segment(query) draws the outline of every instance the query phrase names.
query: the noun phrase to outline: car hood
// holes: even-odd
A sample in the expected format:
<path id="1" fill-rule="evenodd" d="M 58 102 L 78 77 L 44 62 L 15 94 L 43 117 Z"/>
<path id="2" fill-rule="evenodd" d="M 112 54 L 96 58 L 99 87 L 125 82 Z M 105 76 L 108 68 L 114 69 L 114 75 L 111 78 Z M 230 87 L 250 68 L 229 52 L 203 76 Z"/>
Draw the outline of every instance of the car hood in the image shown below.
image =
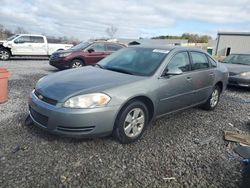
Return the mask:
<path id="1" fill-rule="evenodd" d="M 250 71 L 250 67 L 249 65 L 233 64 L 223 63 L 223 65 L 225 65 L 228 69 L 229 73 L 233 73 L 234 75 L 239 74 L 243 72 L 248 72 Z"/>
<path id="2" fill-rule="evenodd" d="M 53 54 L 57 54 L 70 53 L 78 51 L 79 51 L 81 50 L 71 49 L 70 48 L 66 50 L 60 50 L 53 53 Z"/>
<path id="3" fill-rule="evenodd" d="M 59 102 L 63 102 L 67 99 L 73 96 L 80 94 L 84 94 L 96 92 L 103 92 L 104 90 L 138 81 L 145 78 L 141 76 L 137 76 L 121 73 L 90 66 L 81 68 L 73 69 L 63 71 L 46 76 L 39 80 L 36 86 L 36 91 L 44 96 L 58 101 Z"/>

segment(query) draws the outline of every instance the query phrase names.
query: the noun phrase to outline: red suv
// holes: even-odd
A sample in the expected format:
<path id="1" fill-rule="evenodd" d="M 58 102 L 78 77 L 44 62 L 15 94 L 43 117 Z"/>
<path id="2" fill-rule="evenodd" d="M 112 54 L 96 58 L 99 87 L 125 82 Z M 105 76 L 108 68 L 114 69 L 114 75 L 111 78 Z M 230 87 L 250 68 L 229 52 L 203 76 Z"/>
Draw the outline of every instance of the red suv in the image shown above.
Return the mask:
<path id="1" fill-rule="evenodd" d="M 61 50 L 56 52 L 52 54 L 49 61 L 50 65 L 57 67 L 59 69 L 74 68 L 81 67 L 87 65 L 91 65 L 95 64 L 99 61 L 113 52 L 127 46 L 119 43 L 108 42 L 104 41 L 96 41 L 94 42 L 83 42 L 67 50 Z"/>

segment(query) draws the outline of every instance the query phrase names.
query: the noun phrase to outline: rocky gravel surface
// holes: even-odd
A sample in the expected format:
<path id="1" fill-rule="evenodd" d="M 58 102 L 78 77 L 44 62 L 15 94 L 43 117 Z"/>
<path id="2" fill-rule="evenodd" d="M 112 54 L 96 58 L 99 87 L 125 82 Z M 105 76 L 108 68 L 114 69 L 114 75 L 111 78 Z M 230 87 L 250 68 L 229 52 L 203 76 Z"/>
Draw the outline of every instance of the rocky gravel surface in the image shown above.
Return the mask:
<path id="1" fill-rule="evenodd" d="M 111 137 L 92 139 L 76 139 L 64 138 L 52 135 L 33 126 L 28 127 L 23 124 L 28 112 L 27 100 L 38 79 L 48 74 L 52 74 L 58 70 L 48 65 L 48 60 L 26 60 L 18 59 L 6 62 L 0 62 L 0 66 L 8 69 L 12 75 L 9 81 L 9 101 L 0 105 L 0 187 L 102 187 L 220 187 L 239 187 L 241 183 L 241 157 L 232 151 L 237 144 L 223 140 L 223 131 L 228 130 L 246 133 L 250 132 L 248 120 L 250 105 L 250 91 L 245 89 L 231 88 L 224 93 L 218 106 L 214 111 L 208 112 L 198 108 L 194 108 L 166 117 L 156 120 L 146 131 L 142 139 L 135 143 L 127 145 L 121 145 Z"/>

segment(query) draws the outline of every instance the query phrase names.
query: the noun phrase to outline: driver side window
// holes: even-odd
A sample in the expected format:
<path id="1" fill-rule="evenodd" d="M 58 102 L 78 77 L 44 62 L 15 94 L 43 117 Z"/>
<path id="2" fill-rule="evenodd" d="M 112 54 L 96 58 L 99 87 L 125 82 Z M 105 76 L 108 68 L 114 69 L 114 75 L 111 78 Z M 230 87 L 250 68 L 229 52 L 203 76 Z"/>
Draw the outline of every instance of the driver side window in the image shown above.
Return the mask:
<path id="1" fill-rule="evenodd" d="M 96 43 L 94 44 L 90 47 L 89 48 L 89 49 L 93 49 L 95 52 L 104 52 L 105 51 L 105 47 L 104 44 L 100 43 Z"/>
<path id="2" fill-rule="evenodd" d="M 175 54 L 175 55 L 170 61 L 167 66 L 168 71 L 169 70 L 172 70 L 177 68 L 181 70 L 182 72 L 186 72 L 190 70 L 190 66 L 188 53 L 186 52 L 182 52 Z"/>
<path id="3" fill-rule="evenodd" d="M 30 40 L 30 36 L 22 36 L 18 38 L 13 42 L 18 43 L 27 43 L 32 42 Z"/>

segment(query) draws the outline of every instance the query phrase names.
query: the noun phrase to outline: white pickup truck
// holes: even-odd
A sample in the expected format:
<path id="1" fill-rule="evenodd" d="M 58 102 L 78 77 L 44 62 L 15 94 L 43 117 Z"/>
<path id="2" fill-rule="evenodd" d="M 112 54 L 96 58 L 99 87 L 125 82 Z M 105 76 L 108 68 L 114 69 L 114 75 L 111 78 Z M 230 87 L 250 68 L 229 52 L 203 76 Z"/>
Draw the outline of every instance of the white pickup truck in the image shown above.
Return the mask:
<path id="1" fill-rule="evenodd" d="M 7 60 L 12 56 L 49 56 L 54 52 L 58 50 L 65 50 L 70 48 L 74 45 L 70 44 L 56 44 L 48 43 L 47 39 L 46 37 L 42 35 L 28 34 L 18 34 L 20 35 L 15 35 L 9 38 L 5 41 L 0 41 L 0 60 Z"/>

